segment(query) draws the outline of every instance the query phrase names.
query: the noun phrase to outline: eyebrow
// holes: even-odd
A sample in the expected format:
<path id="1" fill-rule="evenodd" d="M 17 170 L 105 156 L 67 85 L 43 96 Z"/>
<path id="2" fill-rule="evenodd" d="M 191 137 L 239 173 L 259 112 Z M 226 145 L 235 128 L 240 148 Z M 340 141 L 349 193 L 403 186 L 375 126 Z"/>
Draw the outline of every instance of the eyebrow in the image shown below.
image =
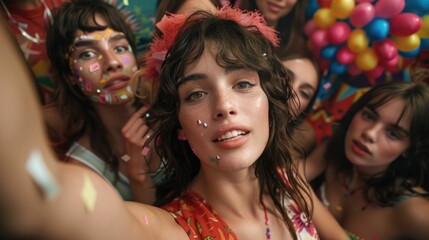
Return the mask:
<path id="1" fill-rule="evenodd" d="M 101 40 L 93 39 L 83 39 L 81 40 L 76 40 L 74 44 L 72 44 L 73 46 L 77 48 L 78 47 L 83 47 L 95 45 Z M 108 38 L 108 42 L 111 43 L 111 42 L 115 42 L 119 41 L 123 39 L 126 39 L 125 35 L 121 34 L 118 34 L 114 36 Z"/>
<path id="2" fill-rule="evenodd" d="M 310 89 L 314 91 L 317 89 L 310 84 L 306 83 L 302 85 L 301 88 L 305 88 Z"/>
<path id="3" fill-rule="evenodd" d="M 399 118 L 396 124 L 390 124 L 388 125 L 399 131 L 403 134 L 407 136 L 411 135 L 410 134 L 409 131 L 405 129 L 399 125 L 400 120 Z M 377 116 L 378 119 L 379 115 L 377 111 L 375 110 L 373 106 L 371 106 L 367 105 L 366 108 L 368 108 L 371 112 Z"/>

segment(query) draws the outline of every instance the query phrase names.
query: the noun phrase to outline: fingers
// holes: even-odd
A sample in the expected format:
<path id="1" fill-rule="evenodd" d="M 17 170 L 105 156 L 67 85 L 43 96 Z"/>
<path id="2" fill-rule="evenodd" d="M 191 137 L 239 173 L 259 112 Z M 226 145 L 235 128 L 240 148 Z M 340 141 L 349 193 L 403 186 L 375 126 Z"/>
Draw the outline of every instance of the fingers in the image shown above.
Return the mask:
<path id="1" fill-rule="evenodd" d="M 122 132 L 130 132 L 130 128 L 132 128 L 134 126 L 135 122 L 144 122 L 142 119 L 142 115 L 149 110 L 149 105 L 145 105 L 135 112 L 127 122 L 122 129 Z"/>

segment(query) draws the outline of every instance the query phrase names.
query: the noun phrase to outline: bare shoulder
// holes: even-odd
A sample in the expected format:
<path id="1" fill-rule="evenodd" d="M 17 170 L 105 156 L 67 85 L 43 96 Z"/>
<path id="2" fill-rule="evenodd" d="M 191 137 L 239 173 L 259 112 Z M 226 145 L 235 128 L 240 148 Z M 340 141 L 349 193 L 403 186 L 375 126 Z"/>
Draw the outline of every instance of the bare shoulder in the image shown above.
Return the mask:
<path id="1" fill-rule="evenodd" d="M 403 229 L 403 232 L 409 236 L 414 237 L 420 239 L 429 239 L 429 221 L 427 220 L 429 215 L 429 198 L 421 197 L 417 196 L 415 197 L 411 197 L 399 203 L 395 207 L 395 217 L 398 222 L 398 227 Z"/>
<path id="2" fill-rule="evenodd" d="M 172 235 L 176 239 L 182 239 L 184 240 L 189 238 L 184 230 L 175 220 L 172 214 L 163 209 L 156 207 L 146 205 L 136 202 L 126 202 L 126 205 L 131 214 L 135 217 L 139 223 L 144 228 L 150 231 L 144 235 L 149 238 L 146 239 L 157 239 L 161 240 L 165 239 L 167 240 L 172 239 Z"/>

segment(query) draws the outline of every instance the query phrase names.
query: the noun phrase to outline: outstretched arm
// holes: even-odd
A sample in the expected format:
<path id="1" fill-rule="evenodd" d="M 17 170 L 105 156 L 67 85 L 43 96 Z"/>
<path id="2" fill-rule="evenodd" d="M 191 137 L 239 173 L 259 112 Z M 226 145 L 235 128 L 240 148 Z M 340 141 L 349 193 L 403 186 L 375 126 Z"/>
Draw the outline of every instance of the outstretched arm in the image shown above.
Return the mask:
<path id="1" fill-rule="evenodd" d="M 8 31 L 3 19 L 0 19 L 0 36 L 2 36 L 0 67 L 2 82 L 0 89 L 0 108 L 2 112 L 0 119 L 0 214 L 1 219 L 0 224 L 0 237 L 38 237 L 45 239 L 163 239 L 174 234 L 179 239 L 185 239 L 186 235 L 167 212 L 141 204 L 124 203 L 112 187 L 92 171 L 80 167 L 62 163 L 56 160 L 48 142 L 35 92 L 31 85 L 31 76 L 13 38 Z M 160 231 L 161 225 L 164 230 Z"/>

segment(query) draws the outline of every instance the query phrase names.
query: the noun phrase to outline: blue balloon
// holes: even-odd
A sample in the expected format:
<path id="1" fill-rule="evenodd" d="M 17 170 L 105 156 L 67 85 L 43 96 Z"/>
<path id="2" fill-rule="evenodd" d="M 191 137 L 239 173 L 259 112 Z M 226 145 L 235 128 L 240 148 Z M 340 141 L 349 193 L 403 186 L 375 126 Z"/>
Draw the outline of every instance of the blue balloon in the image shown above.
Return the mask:
<path id="1" fill-rule="evenodd" d="M 429 49 L 429 38 L 421 38 L 420 41 L 420 45 L 422 49 Z"/>
<path id="2" fill-rule="evenodd" d="M 429 14 L 429 0 L 406 0 L 405 3 L 405 7 L 403 11 L 404 12 L 411 12 L 416 14 L 420 16 L 422 16 L 426 14 Z"/>
<path id="3" fill-rule="evenodd" d="M 329 70 L 333 73 L 338 74 L 342 74 L 346 72 L 347 70 L 347 65 L 344 65 L 339 63 L 335 61 L 332 61 L 329 67 Z"/>
<path id="4" fill-rule="evenodd" d="M 414 58 L 420 53 L 421 49 L 421 45 L 418 45 L 420 46 L 415 49 L 410 51 L 405 52 L 401 51 L 398 51 L 399 55 L 405 58 Z"/>
<path id="5" fill-rule="evenodd" d="M 366 34 L 370 40 L 378 41 L 379 40 L 385 39 L 388 35 L 389 34 L 390 26 L 388 20 L 381 18 L 374 18 L 368 25 L 364 27 Z"/>
<path id="6" fill-rule="evenodd" d="M 338 50 L 338 46 L 334 46 L 330 45 L 332 46 L 327 46 L 321 49 L 321 57 L 325 59 L 334 59 L 337 51 Z"/>

